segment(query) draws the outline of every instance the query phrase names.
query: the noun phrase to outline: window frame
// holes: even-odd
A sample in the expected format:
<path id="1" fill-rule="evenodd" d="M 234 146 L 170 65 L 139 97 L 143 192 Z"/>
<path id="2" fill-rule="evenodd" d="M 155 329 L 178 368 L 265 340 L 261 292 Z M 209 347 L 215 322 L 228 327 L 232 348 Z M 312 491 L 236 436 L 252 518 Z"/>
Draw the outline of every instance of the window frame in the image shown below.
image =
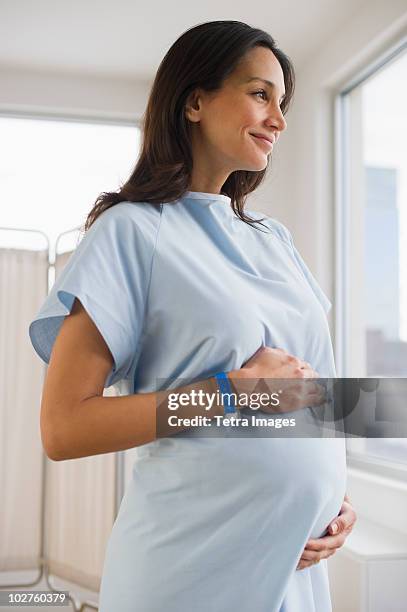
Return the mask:
<path id="1" fill-rule="evenodd" d="M 346 81 L 334 95 L 334 170 L 335 270 L 335 304 L 334 309 L 335 359 L 338 375 L 345 378 L 360 375 L 351 366 L 350 344 L 351 322 L 350 312 L 351 304 L 349 273 L 351 257 L 352 237 L 349 221 L 352 190 L 352 178 L 354 170 L 350 161 L 351 156 L 347 154 L 352 144 L 362 146 L 356 140 L 354 132 L 350 135 L 348 129 L 353 111 L 351 95 L 366 81 L 407 51 L 407 35 L 400 38 Z M 349 466 L 374 474 L 380 474 L 387 477 L 407 482 L 407 464 L 372 455 L 363 449 L 363 439 L 353 440 L 346 438 L 346 449 Z"/>

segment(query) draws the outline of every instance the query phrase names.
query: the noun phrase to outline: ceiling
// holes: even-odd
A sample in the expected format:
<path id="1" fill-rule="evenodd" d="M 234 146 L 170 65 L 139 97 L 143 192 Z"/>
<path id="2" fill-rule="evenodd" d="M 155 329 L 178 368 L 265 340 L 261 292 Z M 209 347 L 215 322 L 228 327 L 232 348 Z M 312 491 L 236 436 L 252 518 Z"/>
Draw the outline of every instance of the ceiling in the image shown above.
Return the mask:
<path id="1" fill-rule="evenodd" d="M 266 30 L 275 38 L 278 44 L 293 60 L 297 70 L 325 45 L 334 34 L 351 20 L 353 15 L 368 0 L 278 0 L 259 0 L 255 4 L 234 0 L 207 0 L 203 3 L 195 3 L 179 0 L 175 3 L 163 2 L 140 2 L 128 0 L 68 0 L 62 3 L 51 0 L 0 0 L 0 68 L 87 74 L 122 77 L 129 79 L 151 79 L 166 51 L 182 32 L 193 26 L 206 21 L 231 19 L 241 21 Z"/>

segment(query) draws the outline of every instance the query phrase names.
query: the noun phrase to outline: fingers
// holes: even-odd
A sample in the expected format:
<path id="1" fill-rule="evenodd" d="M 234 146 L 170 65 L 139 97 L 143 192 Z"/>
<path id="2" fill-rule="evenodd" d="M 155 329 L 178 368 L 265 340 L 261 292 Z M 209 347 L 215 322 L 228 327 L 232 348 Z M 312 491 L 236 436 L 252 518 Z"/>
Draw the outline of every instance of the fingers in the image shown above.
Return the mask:
<path id="1" fill-rule="evenodd" d="M 325 403 L 327 400 L 327 396 L 325 390 L 322 388 L 317 383 L 313 383 L 312 382 L 313 386 L 310 390 L 308 395 L 311 405 L 315 405 Z"/>
<path id="2" fill-rule="evenodd" d="M 314 378 L 319 378 L 319 373 L 313 369 L 310 363 L 305 361 L 302 361 L 302 366 L 301 364 L 300 369 L 307 373 L 307 377 Z"/>
<path id="3" fill-rule="evenodd" d="M 357 516 L 351 505 L 347 500 L 342 505 L 341 510 L 339 516 L 332 521 L 328 527 L 328 531 L 332 534 L 349 533 L 352 529 L 357 519 Z"/>
<path id="4" fill-rule="evenodd" d="M 326 535 L 320 538 L 308 540 L 297 566 L 297 571 L 318 563 L 322 559 L 330 558 L 344 543 L 348 535 L 351 531 L 357 519 L 357 516 L 351 504 L 347 495 L 346 495 L 339 514 L 330 524 L 327 531 L 333 535 Z"/>
<path id="5" fill-rule="evenodd" d="M 310 539 L 302 553 L 301 557 L 297 566 L 297 569 L 304 569 L 305 567 L 309 567 L 323 559 L 328 558 L 331 556 L 342 546 L 346 539 L 346 534 L 341 534 L 337 536 L 323 536 L 322 538 L 314 539 Z"/>
<path id="6" fill-rule="evenodd" d="M 304 550 L 309 550 L 315 552 L 321 552 L 326 549 L 338 548 L 343 545 L 346 539 L 346 533 L 339 533 L 341 534 L 329 536 L 331 535 L 324 536 L 321 538 L 308 540 L 308 541 Z"/>
<path id="7" fill-rule="evenodd" d="M 310 363 L 300 359 L 294 356 L 293 357 L 301 364 L 301 368 L 306 369 L 313 370 L 313 369 Z"/>
<path id="8" fill-rule="evenodd" d="M 313 370 L 311 366 L 307 367 L 301 363 L 297 365 L 293 364 L 294 369 L 293 372 L 295 374 L 294 378 L 302 379 L 317 378 L 318 378 L 318 373 L 314 370 Z"/>
<path id="9" fill-rule="evenodd" d="M 335 546 L 333 547 L 324 547 L 323 549 L 317 550 L 306 548 L 303 551 L 301 557 L 304 561 L 315 561 L 325 557 L 325 555 L 331 552 L 335 552 L 340 547 Z"/>
<path id="10" fill-rule="evenodd" d="M 316 405 L 327 402 L 327 398 L 325 389 L 319 384 L 315 382 L 308 380 L 303 380 L 302 382 L 296 383 L 294 389 L 298 389 L 299 394 L 304 397 L 310 405 Z"/>
<path id="11" fill-rule="evenodd" d="M 315 554 L 310 558 L 306 558 L 302 555 L 297 565 L 297 570 L 303 569 L 307 567 L 310 567 L 318 563 L 323 559 L 326 559 L 332 556 L 336 551 L 336 549 L 327 549 L 321 553 Z"/>

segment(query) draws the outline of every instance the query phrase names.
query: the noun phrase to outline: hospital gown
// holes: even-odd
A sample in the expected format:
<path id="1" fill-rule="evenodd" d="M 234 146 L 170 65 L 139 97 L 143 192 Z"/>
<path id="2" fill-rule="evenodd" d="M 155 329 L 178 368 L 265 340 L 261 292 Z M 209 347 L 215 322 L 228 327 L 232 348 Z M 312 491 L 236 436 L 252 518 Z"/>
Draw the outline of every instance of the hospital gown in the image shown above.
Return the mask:
<path id="1" fill-rule="evenodd" d="M 118 385 L 123 394 L 151 392 L 209 378 L 218 372 L 240 368 L 261 346 L 280 347 L 306 361 L 323 377 L 336 377 L 331 340 L 326 316 L 331 304 L 308 269 L 283 224 L 267 216 L 262 232 L 237 219 L 227 195 L 188 191 L 176 201 L 161 204 L 121 202 L 102 213 L 78 245 L 29 328 L 32 345 L 46 363 L 64 317 L 69 314 L 77 296 L 103 336 L 115 360 L 104 386 Z M 345 440 L 336 438 L 233 437 L 204 437 L 192 429 L 139 446 L 129 482 L 107 545 L 100 591 L 99 612 L 326 612 L 331 610 L 326 560 L 300 571 L 295 568 L 309 537 L 322 537 L 330 521 L 338 514 L 346 489 Z M 254 219 L 264 216 L 254 211 L 245 211 Z"/>

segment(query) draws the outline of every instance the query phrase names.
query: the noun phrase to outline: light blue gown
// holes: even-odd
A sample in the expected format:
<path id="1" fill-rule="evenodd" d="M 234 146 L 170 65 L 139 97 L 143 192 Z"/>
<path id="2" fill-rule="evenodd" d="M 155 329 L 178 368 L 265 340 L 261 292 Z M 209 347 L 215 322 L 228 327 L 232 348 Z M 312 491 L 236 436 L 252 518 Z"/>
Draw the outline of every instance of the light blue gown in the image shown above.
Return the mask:
<path id="1" fill-rule="evenodd" d="M 308 362 L 323 377 L 336 377 L 332 348 L 326 313 L 331 305 L 300 256 L 285 225 L 267 217 L 268 234 L 246 225 L 235 216 L 227 196 L 190 191 L 174 203 L 157 204 L 122 202 L 101 214 L 75 250 L 29 328 L 32 345 L 46 363 L 63 320 L 77 296 L 102 334 L 115 360 L 104 387 L 117 383 L 124 394 L 147 392 L 179 386 L 170 382 L 182 378 L 183 384 L 241 367 L 261 345 L 282 348 Z M 100 593 L 99 612 L 327 612 L 331 610 L 326 561 L 297 572 L 296 567 L 308 539 L 323 535 L 328 524 L 338 513 L 346 491 L 345 440 L 332 438 L 200 437 L 187 432 L 170 436 L 139 447 L 128 486 L 108 542 Z M 261 218 L 260 214 L 250 210 L 252 218 Z"/>

